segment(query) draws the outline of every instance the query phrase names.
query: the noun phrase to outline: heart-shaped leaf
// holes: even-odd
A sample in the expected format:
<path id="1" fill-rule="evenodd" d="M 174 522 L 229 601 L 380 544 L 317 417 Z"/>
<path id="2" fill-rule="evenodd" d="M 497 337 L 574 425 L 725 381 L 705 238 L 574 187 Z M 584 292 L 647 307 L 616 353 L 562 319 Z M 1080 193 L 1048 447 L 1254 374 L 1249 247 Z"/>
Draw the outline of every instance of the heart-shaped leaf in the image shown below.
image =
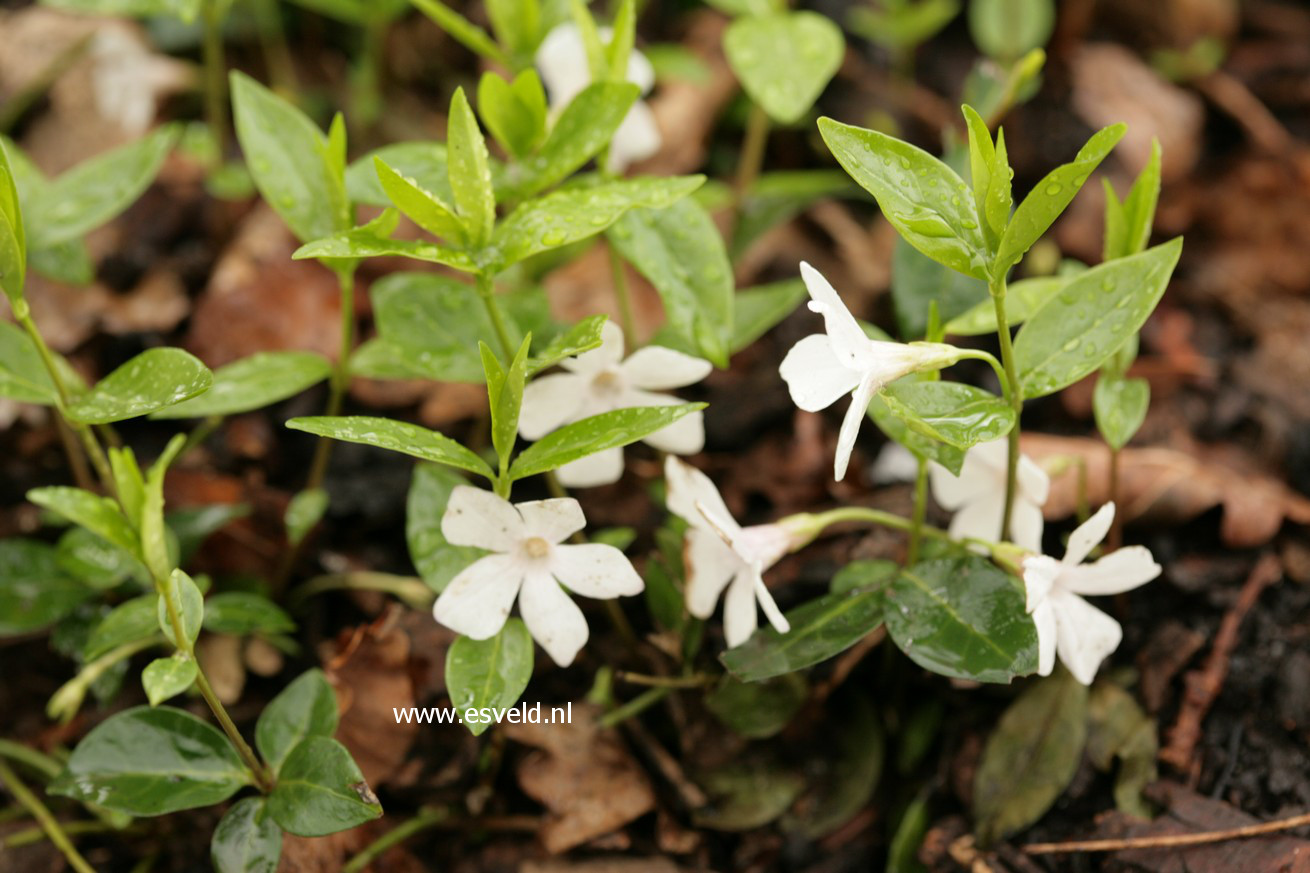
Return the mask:
<path id="1" fill-rule="evenodd" d="M 747 93 L 775 121 L 785 124 L 793 123 L 812 107 L 841 64 L 845 46 L 840 29 L 826 17 L 810 10 L 739 18 L 731 23 L 724 35 L 723 46 L 729 63 Z"/>
<path id="2" fill-rule="evenodd" d="M 277 772 L 293 749 L 307 737 L 331 737 L 338 724 L 338 705 L 335 693 L 321 670 L 311 669 L 300 675 L 278 694 L 262 711 L 256 725 L 255 742 L 262 757 Z"/>

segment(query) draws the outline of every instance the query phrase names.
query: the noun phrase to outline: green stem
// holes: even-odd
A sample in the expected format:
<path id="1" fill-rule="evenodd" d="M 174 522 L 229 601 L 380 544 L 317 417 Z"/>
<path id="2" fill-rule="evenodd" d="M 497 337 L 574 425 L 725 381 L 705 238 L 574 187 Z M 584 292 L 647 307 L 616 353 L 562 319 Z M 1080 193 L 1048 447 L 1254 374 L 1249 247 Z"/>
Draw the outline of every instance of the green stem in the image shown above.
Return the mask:
<path id="1" fill-rule="evenodd" d="M 276 0 L 254 0 L 254 11 L 258 22 L 261 51 L 264 57 L 273 89 L 294 102 L 299 88 L 298 78 L 288 44 L 279 6 Z"/>
<path id="2" fill-rule="evenodd" d="M 622 705 L 601 716 L 596 723 L 602 728 L 612 727 L 636 715 L 649 708 L 672 693 L 674 689 L 668 686 L 653 688 L 645 692 Z"/>
<path id="3" fill-rule="evenodd" d="M 221 425 L 224 419 L 219 414 L 207 417 L 188 434 L 187 439 L 179 453 L 179 458 L 204 443 Z"/>
<path id="4" fill-rule="evenodd" d="M 611 269 L 613 290 L 619 311 L 620 322 L 625 344 L 629 354 L 636 348 L 635 325 L 631 295 L 622 259 L 612 244 L 608 246 Z"/>
<path id="5" fill-rule="evenodd" d="M 120 835 L 124 830 L 106 822 L 93 821 L 72 821 L 60 824 L 65 833 L 70 836 L 114 833 Z M 0 841 L 0 845 L 7 849 L 15 849 L 36 844 L 49 835 L 40 826 L 11 832 Z"/>
<path id="6" fill-rule="evenodd" d="M 654 676 L 623 671 L 619 671 L 614 674 L 617 680 L 632 684 L 658 688 L 681 689 L 697 688 L 712 684 L 717 681 L 719 677 L 706 674 L 695 674 L 683 676 Z"/>
<path id="7" fill-rule="evenodd" d="M 60 773 L 63 768 L 60 763 L 53 758 L 37 750 L 23 744 L 5 739 L 0 739 L 0 756 L 23 764 L 40 773 L 48 779 L 52 779 Z"/>
<path id="8" fill-rule="evenodd" d="M 1116 510 L 1107 541 L 1107 550 L 1112 551 L 1116 550 L 1122 545 L 1123 529 L 1123 515 L 1122 508 L 1118 506 L 1118 500 L 1120 469 L 1120 450 L 1111 447 L 1108 480 L 1108 501 L 1116 504 Z"/>
<path id="9" fill-rule="evenodd" d="M 418 578 L 373 571 L 356 571 L 345 573 L 320 575 L 311 579 L 290 593 L 287 600 L 288 606 L 294 607 L 311 597 L 334 590 L 349 590 L 376 591 L 390 594 L 416 610 L 425 610 L 430 608 L 434 599 L 434 592 Z"/>
<path id="10" fill-rule="evenodd" d="M 386 54 L 386 37 L 389 20 L 380 16 L 371 18 L 364 24 L 362 49 L 359 59 L 359 69 L 355 76 L 356 86 L 354 96 L 355 121 L 364 129 L 370 128 L 378 121 L 382 104 L 382 91 Z"/>
<path id="11" fill-rule="evenodd" d="M 989 290 L 994 304 L 1004 377 L 1003 390 L 1014 411 L 1015 422 L 1008 436 L 1008 447 L 1006 489 L 1001 534 L 1001 540 L 1008 541 L 1011 537 L 1011 519 L 1017 492 L 1017 475 L 1020 456 L 1020 421 L 1023 403 L 1022 387 L 1018 379 L 1011 336 L 1005 308 L 1006 279 L 1002 276 L 989 282 Z"/>
<path id="12" fill-rule="evenodd" d="M 733 188 L 733 220 L 734 232 L 747 196 L 757 180 L 763 165 L 770 128 L 770 123 L 767 113 L 757 103 L 752 103 L 746 126 Z"/>
<path id="13" fill-rule="evenodd" d="M 928 476 L 929 466 L 927 460 L 918 457 L 914 494 L 913 516 L 907 553 L 907 566 L 917 563 L 918 555 L 926 517 Z"/>
<path id="14" fill-rule="evenodd" d="M 95 873 L 94 869 L 78 852 L 58 822 L 36 795 L 28 789 L 4 760 L 0 758 L 0 783 L 5 784 L 17 801 L 25 807 L 45 832 L 52 842 L 63 854 L 71 867 L 78 873 Z"/>
<path id="15" fill-rule="evenodd" d="M 340 339 L 338 353 L 329 384 L 329 397 L 325 415 L 336 416 L 341 413 L 350 381 L 350 359 L 353 352 L 356 322 L 354 310 L 355 292 L 354 268 L 336 271 L 340 290 Z M 325 478 L 334 440 L 322 436 L 319 440 L 304 490 L 313 490 L 321 487 Z"/>
<path id="16" fill-rule="evenodd" d="M 513 359 L 515 351 L 495 294 L 493 279 L 490 275 L 479 273 L 477 277 L 477 291 L 484 303 L 501 347 L 502 353 L 507 364 Z"/>
<path id="17" fill-rule="evenodd" d="M 375 860 L 388 850 L 424 830 L 440 825 L 450 818 L 450 810 L 440 807 L 423 807 L 416 816 L 400 824 L 364 848 L 342 867 L 342 873 L 361 873 Z"/>
<path id="18" fill-rule="evenodd" d="M 204 0 L 202 5 L 204 88 L 204 114 L 218 164 L 223 164 L 228 139 L 226 109 L 227 102 L 226 87 L 226 66 L 223 40 L 221 7 L 226 0 Z"/>
<path id="19" fill-rule="evenodd" d="M 83 666 L 75 676 L 55 691 L 47 704 L 46 713 L 49 718 L 58 720 L 61 724 L 69 722 L 80 706 L 90 686 L 117 663 L 147 648 L 165 643 L 163 636 L 156 635 L 120 645 Z"/>

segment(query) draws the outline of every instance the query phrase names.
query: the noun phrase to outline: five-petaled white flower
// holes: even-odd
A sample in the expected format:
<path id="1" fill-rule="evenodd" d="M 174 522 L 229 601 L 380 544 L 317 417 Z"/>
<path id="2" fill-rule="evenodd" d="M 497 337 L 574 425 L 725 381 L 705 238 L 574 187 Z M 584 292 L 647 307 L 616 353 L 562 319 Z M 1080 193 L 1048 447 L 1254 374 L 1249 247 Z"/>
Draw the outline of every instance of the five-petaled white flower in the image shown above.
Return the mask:
<path id="1" fill-rule="evenodd" d="M 621 329 L 610 321 L 603 325 L 601 346 L 560 363 L 565 372 L 534 379 L 524 391 L 519 427 L 521 436 L 533 441 L 564 425 L 588 417 L 623 408 L 673 405 L 683 403 L 679 398 L 655 391 L 687 386 L 703 379 L 713 369 L 711 363 L 662 346 L 645 346 L 624 360 L 624 341 Z M 562 466 L 557 473 L 560 482 L 571 487 L 588 487 L 616 482 L 623 473 L 623 448 L 610 448 Z M 695 454 L 704 447 L 703 413 L 695 411 L 662 429 L 644 437 L 642 441 L 659 450 L 677 454 Z"/>
<path id="2" fill-rule="evenodd" d="M 688 612 L 703 620 L 712 614 L 721 593 L 727 588 L 724 612 L 724 626 L 727 645 L 732 648 L 748 640 L 757 627 L 756 601 L 774 628 L 781 633 L 789 632 L 789 624 L 776 605 L 761 576 L 799 541 L 784 524 L 770 524 L 742 527 L 733 519 L 712 481 L 701 471 L 669 455 L 665 463 L 668 509 L 689 524 L 684 555 L 687 575 L 686 600 Z"/>
<path id="3" fill-rule="evenodd" d="M 558 112 L 591 83 L 592 79 L 581 34 L 575 23 L 567 22 L 554 27 L 542 41 L 537 51 L 535 60 L 552 107 Z M 644 101 L 638 100 L 633 105 L 614 134 L 610 143 L 607 169 L 617 174 L 629 165 L 655 155 L 663 142 L 653 112 Z M 634 48 L 630 53 L 626 78 L 630 82 L 637 85 L 643 95 L 649 92 L 655 83 L 654 68 L 646 57 Z M 600 38 L 607 43 L 613 32 L 608 28 L 599 28 Z"/>
<path id="4" fill-rule="evenodd" d="M 787 382 L 792 399 L 801 410 L 815 412 L 828 407 L 847 394 L 852 394 L 852 402 L 840 429 L 834 462 L 835 479 L 843 480 L 859 429 L 873 395 L 888 384 L 912 372 L 945 367 L 961 359 L 961 350 L 951 345 L 936 343 L 898 343 L 869 339 L 825 277 L 807 263 L 801 262 L 800 271 L 812 299 L 808 308 L 824 317 L 826 333 L 806 336 L 790 350 L 780 366 L 781 377 Z"/>
<path id="5" fill-rule="evenodd" d="M 517 596 L 521 616 L 532 636 L 560 666 L 568 666 L 589 637 L 589 629 L 583 614 L 559 583 L 582 596 L 604 599 L 639 593 L 644 588 L 642 579 L 619 549 L 604 544 L 563 544 L 569 536 L 585 527 L 584 515 L 576 499 L 562 498 L 514 504 L 490 492 L 462 485 L 452 491 L 441 525 L 442 534 L 452 544 L 479 547 L 493 552 L 472 563 L 451 581 L 434 604 L 434 616 L 439 623 L 478 641 L 499 633 Z"/>
<path id="6" fill-rule="evenodd" d="M 1111 595 L 1134 589 L 1156 578 L 1162 569 L 1145 546 L 1131 546 L 1122 548 L 1090 564 L 1081 563 L 1109 531 L 1115 512 L 1114 504 L 1109 502 L 1071 534 L 1064 559 L 1060 561 L 1045 555 L 1031 555 L 1023 560 L 1023 576 L 1027 597 L 1027 609 L 1036 624 L 1039 644 L 1039 674 L 1045 676 L 1052 672 L 1056 654 L 1079 682 L 1089 686 L 1103 660 L 1117 648 L 1122 637 L 1121 626 L 1116 620 L 1090 604 L 1079 595 Z"/>
<path id="7" fill-rule="evenodd" d="M 972 538 L 995 542 L 1001 538 L 1007 481 L 1008 441 L 1004 438 L 973 446 L 967 452 L 958 477 L 934 462 L 929 473 L 934 498 L 941 507 L 955 513 L 949 528 L 950 534 L 957 539 Z M 1024 549 L 1040 551 L 1044 523 L 1042 509 L 1049 495 L 1050 481 L 1046 472 L 1026 455 L 1021 455 L 1017 472 L 1017 486 L 1010 524 L 1011 541 Z"/>

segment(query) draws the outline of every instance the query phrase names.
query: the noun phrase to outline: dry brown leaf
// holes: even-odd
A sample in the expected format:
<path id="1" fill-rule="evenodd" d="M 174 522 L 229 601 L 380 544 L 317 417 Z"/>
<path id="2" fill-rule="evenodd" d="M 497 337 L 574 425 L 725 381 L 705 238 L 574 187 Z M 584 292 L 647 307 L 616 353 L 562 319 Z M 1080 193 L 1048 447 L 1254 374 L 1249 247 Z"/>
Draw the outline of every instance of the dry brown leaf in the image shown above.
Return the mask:
<path id="1" fill-rule="evenodd" d="M 1204 458 L 1170 448 L 1129 448 L 1121 453 L 1118 504 L 1125 520 L 1142 519 L 1165 525 L 1189 520 L 1216 506 L 1224 507 L 1220 532 L 1225 545 L 1240 548 L 1259 546 L 1274 537 L 1285 520 L 1310 525 L 1310 501 L 1281 482 L 1261 473 L 1240 470 L 1215 458 Z M 1109 451 L 1103 443 L 1095 439 L 1028 433 L 1022 438 L 1023 451 L 1040 463 L 1078 457 L 1087 467 L 1088 500 L 1094 506 L 1108 501 Z M 1078 505 L 1078 474 L 1072 464 L 1064 473 L 1054 478 L 1044 513 L 1047 519 L 1061 519 L 1073 515 Z"/>
<path id="2" fill-rule="evenodd" d="M 544 804 L 552 813 L 538 833 L 547 851 L 557 854 L 612 832 L 655 808 L 655 798 L 648 778 L 623 745 L 615 728 L 599 729 L 594 721 L 599 709 L 589 704 L 573 703 L 571 724 L 505 724 L 501 728 L 510 739 L 537 748 L 521 761 L 516 772 L 523 792 Z"/>
<path id="3" fill-rule="evenodd" d="M 679 873 L 680 867 L 670 859 L 658 857 L 640 858 L 622 857 L 588 859 L 584 861 L 572 861 L 560 859 L 554 859 L 542 861 L 527 861 L 519 869 L 519 873 Z"/>
<path id="4" fill-rule="evenodd" d="M 321 837 L 311 838 L 300 837 L 289 834 L 284 834 L 278 873 L 338 873 L 347 860 L 383 835 L 392 825 L 384 819 L 367 823 L 355 828 Z M 428 868 L 403 846 L 394 846 L 368 865 L 367 873 L 422 873 Z"/>

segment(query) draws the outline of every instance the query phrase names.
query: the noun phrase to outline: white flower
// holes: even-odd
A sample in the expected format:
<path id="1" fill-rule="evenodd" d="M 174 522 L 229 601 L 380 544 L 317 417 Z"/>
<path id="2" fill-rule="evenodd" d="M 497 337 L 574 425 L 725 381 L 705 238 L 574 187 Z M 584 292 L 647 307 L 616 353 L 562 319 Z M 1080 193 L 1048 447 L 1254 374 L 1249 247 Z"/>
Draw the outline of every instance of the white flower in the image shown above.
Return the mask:
<path id="1" fill-rule="evenodd" d="M 974 446 L 967 451 L 958 477 L 936 463 L 930 467 L 930 478 L 934 499 L 945 509 L 955 513 L 949 528 L 950 535 L 957 538 L 969 537 L 994 542 L 1001 538 L 1007 481 L 1008 441 L 1003 438 Z M 1010 523 L 1011 542 L 1027 550 L 1040 552 L 1043 527 L 1042 507 L 1049 496 L 1050 480 L 1045 471 L 1027 456 L 1021 454 L 1017 472 L 1017 487 Z"/>
<path id="2" fill-rule="evenodd" d="M 537 51 L 535 61 L 552 107 L 558 112 L 591 83 L 591 75 L 581 34 L 575 24 L 569 22 L 558 25 L 546 35 Z M 617 174 L 629 165 L 654 155 L 660 148 L 662 140 L 653 112 L 643 100 L 637 100 L 616 131 L 610 143 L 607 169 Z M 654 68 L 646 57 L 634 48 L 630 53 L 626 79 L 639 86 L 642 95 L 650 91 L 655 81 Z M 602 42 L 608 42 L 613 32 L 608 28 L 599 28 L 599 34 Z"/>
<path id="3" fill-rule="evenodd" d="M 1034 620 L 1039 640 L 1039 674 L 1045 676 L 1052 672 L 1056 654 L 1078 681 L 1085 685 L 1091 683 L 1102 661 L 1117 648 L 1123 635 L 1118 621 L 1091 605 L 1079 595 L 1111 595 L 1134 589 L 1156 578 L 1162 570 L 1146 547 L 1133 546 L 1122 548 L 1090 564 L 1081 563 L 1109 531 L 1115 512 L 1114 504 L 1109 502 L 1071 534 L 1063 562 L 1044 555 L 1032 555 L 1023 560 L 1023 577 L 1027 594 L 1027 610 Z"/>
<path id="4" fill-rule="evenodd" d="M 576 499 L 564 498 L 514 504 L 490 492 L 467 486 L 454 488 L 441 523 L 442 534 L 452 544 L 479 547 L 493 552 L 472 563 L 451 581 L 434 604 L 434 617 L 440 623 L 477 641 L 495 636 L 503 626 L 517 596 L 521 616 L 532 636 L 560 666 L 568 666 L 589 637 L 588 627 L 583 614 L 559 583 L 584 596 L 607 599 L 639 593 L 644 588 L 642 579 L 620 550 L 604 544 L 563 544 L 569 536 L 585 527 L 584 515 Z"/>
<path id="5" fill-rule="evenodd" d="M 647 345 L 624 360 L 624 341 L 621 329 L 610 321 L 602 326 L 602 344 L 597 348 L 560 363 L 565 372 L 534 379 L 525 389 L 519 423 L 520 435 L 533 441 L 564 425 L 588 417 L 623 408 L 682 404 L 679 398 L 655 391 L 687 386 L 703 379 L 713 367 L 709 362 L 664 347 Z M 571 487 L 588 487 L 616 482 L 623 473 L 623 448 L 615 447 L 572 462 L 558 469 L 559 482 Z M 642 441 L 661 451 L 679 454 L 697 454 L 704 446 L 703 413 L 695 411 L 662 429 L 644 437 Z"/>
<path id="6" fill-rule="evenodd" d="M 780 523 L 742 527 L 733 519 L 712 481 L 700 471 L 669 455 L 665 463 L 668 509 L 689 524 L 684 555 L 687 572 L 686 597 L 688 612 L 703 620 L 712 614 L 720 595 L 727 588 L 724 613 L 725 636 L 728 647 L 735 647 L 750 638 L 757 626 L 756 601 L 779 633 L 787 633 L 790 627 L 763 582 L 762 574 L 792 548 L 795 541 L 790 531 Z"/>
<path id="7" fill-rule="evenodd" d="M 801 262 L 800 270 L 812 300 L 808 308 L 824 317 L 826 333 L 807 336 L 790 350 L 779 368 L 796 405 L 806 411 L 815 412 L 830 406 L 846 394 L 853 394 L 852 403 L 841 425 L 834 462 L 835 479 L 843 480 L 859 429 L 873 395 L 891 382 L 915 371 L 945 367 L 959 360 L 962 351 L 947 344 L 929 343 L 906 344 L 869 339 L 827 280 L 807 263 Z"/>

